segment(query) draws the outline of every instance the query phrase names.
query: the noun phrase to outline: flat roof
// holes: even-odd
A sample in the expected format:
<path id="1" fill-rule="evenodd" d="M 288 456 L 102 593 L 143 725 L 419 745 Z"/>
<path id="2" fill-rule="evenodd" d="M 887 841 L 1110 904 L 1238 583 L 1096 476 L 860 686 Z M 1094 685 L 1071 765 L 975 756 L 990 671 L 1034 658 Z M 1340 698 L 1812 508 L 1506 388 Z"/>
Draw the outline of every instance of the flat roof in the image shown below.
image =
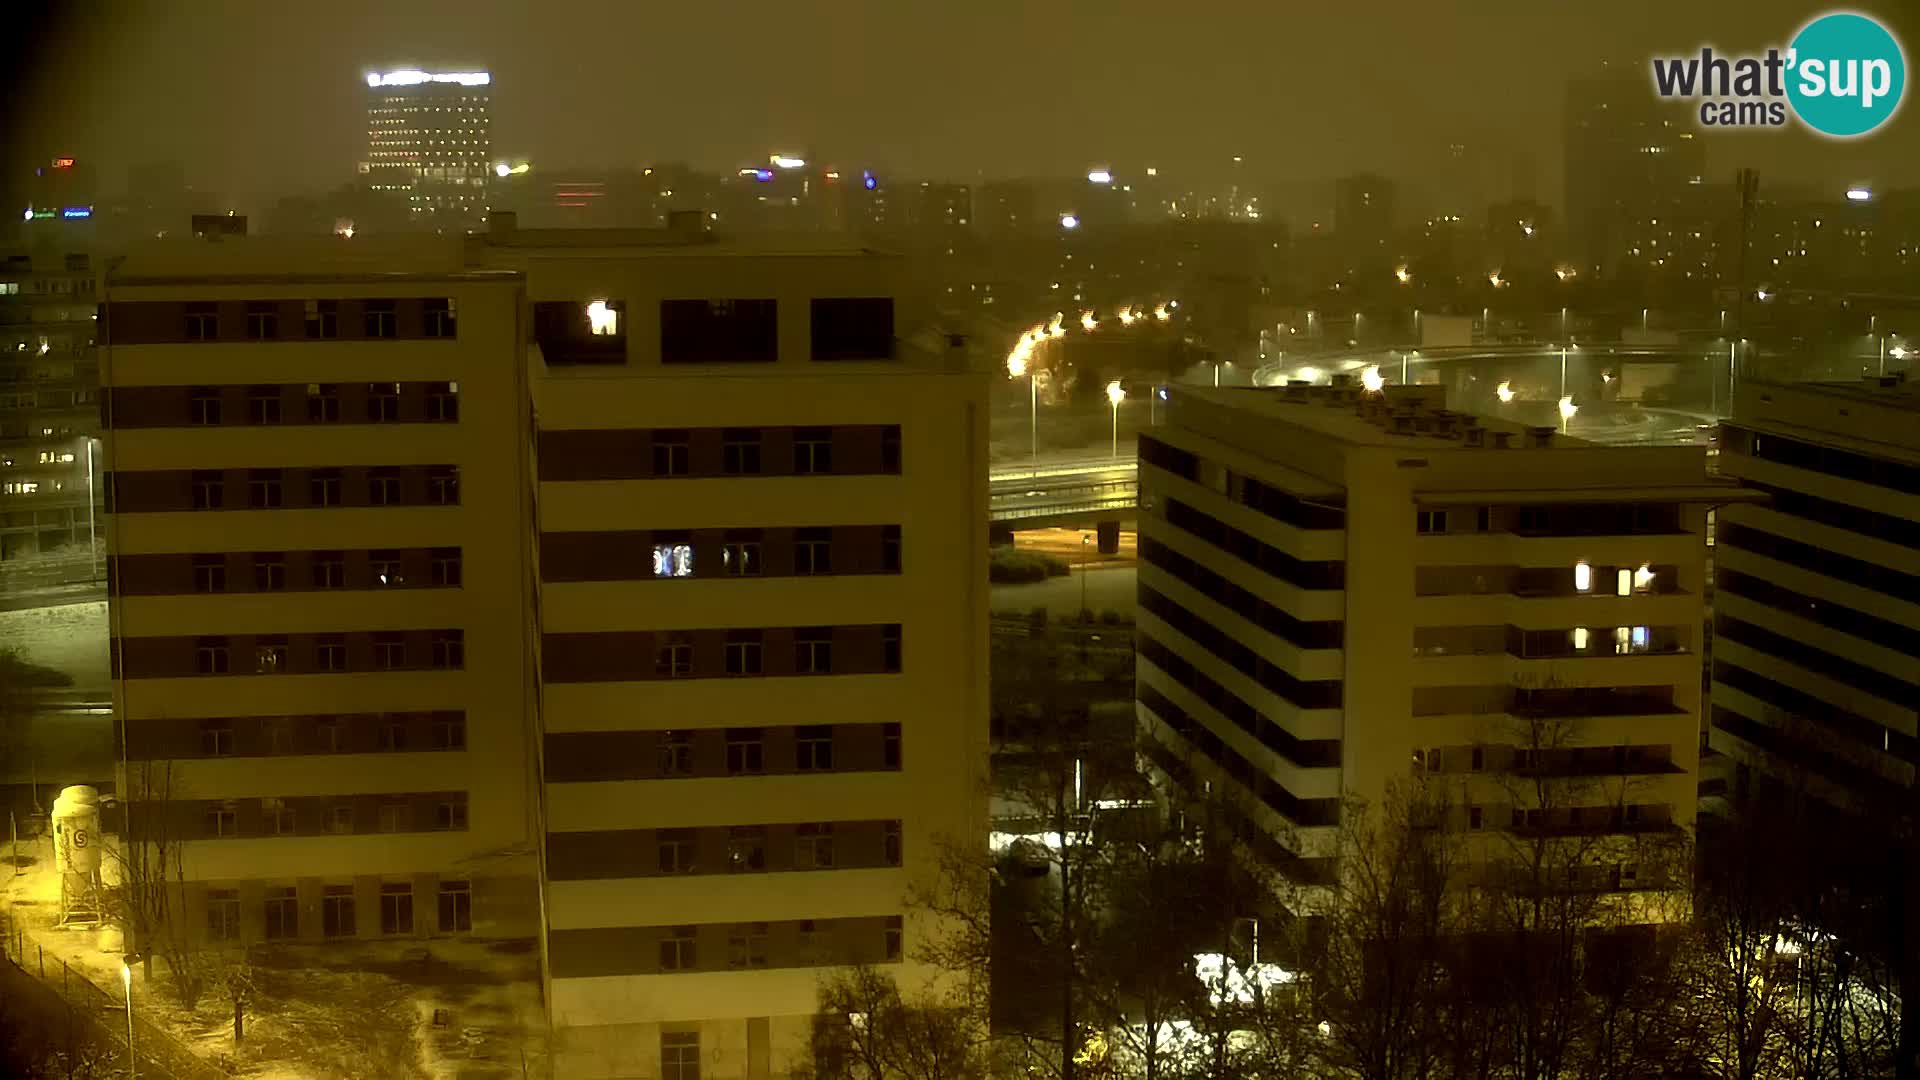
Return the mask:
<path id="1" fill-rule="evenodd" d="M 1745 383 L 1745 388 L 1754 392 L 1785 392 L 1832 399 L 1841 402 L 1867 404 L 1890 409 L 1920 411 L 1920 382 L 1900 376 L 1889 377 L 1887 385 L 1882 385 L 1879 378 L 1870 376 L 1860 380 L 1838 381 L 1783 382 L 1753 378 Z"/>
<path id="2" fill-rule="evenodd" d="M 1317 399 L 1309 401 L 1288 400 L 1286 387 L 1180 387 L 1176 390 L 1204 401 L 1244 411 L 1306 429 L 1350 445 L 1387 448 L 1429 450 L 1468 449 L 1457 434 L 1451 437 L 1431 432 L 1394 432 L 1391 422 L 1381 425 L 1359 414 L 1351 404 L 1337 404 L 1328 399 L 1339 388 L 1316 386 L 1307 388 Z M 1515 449 L 1599 448 L 1603 445 L 1557 432 L 1545 447 L 1525 447 L 1523 441 L 1532 427 L 1502 418 L 1452 411 L 1457 422 L 1471 415 L 1480 428 L 1490 433 L 1506 432 L 1514 437 Z M 1387 403 L 1413 398 L 1445 402 L 1444 387 L 1390 388 Z M 1412 414 L 1432 420 L 1442 405 L 1415 409 Z"/>
<path id="3" fill-rule="evenodd" d="M 851 235 L 830 233 L 766 232 L 741 235 L 685 232 L 664 228 L 582 228 L 516 228 L 505 231 L 472 233 L 468 238 L 472 253 L 484 252 L 542 254 L 550 253 L 574 257 L 766 257 L 791 256 L 878 257 L 892 253 L 864 246 Z"/>
<path id="4" fill-rule="evenodd" d="M 310 283 L 388 281 L 399 279 L 499 279 L 513 277 L 512 271 L 472 268 L 465 259 L 460 237 L 404 234 L 372 237 L 314 236 L 260 236 L 153 240 L 135 246 L 123 256 L 109 261 L 106 276 L 110 285 L 239 284 L 255 282 Z"/>

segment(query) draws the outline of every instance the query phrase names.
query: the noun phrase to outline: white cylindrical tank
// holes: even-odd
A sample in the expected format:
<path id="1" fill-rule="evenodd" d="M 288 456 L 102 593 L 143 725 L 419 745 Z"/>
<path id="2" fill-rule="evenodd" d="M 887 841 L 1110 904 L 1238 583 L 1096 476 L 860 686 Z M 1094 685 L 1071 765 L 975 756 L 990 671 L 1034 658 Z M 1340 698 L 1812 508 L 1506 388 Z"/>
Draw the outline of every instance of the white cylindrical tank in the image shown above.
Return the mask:
<path id="1" fill-rule="evenodd" d="M 53 820 L 56 864 L 61 873 L 91 874 L 99 870 L 101 862 L 101 824 L 98 792 L 90 786 L 71 786 L 64 789 L 54 803 Z"/>

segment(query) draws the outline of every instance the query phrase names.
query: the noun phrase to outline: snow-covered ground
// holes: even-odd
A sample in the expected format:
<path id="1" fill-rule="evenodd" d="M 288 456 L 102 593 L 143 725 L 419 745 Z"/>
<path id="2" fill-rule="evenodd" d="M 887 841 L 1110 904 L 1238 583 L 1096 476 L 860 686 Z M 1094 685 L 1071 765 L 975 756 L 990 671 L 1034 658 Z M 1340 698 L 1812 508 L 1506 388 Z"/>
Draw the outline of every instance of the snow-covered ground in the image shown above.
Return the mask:
<path id="1" fill-rule="evenodd" d="M 107 604 L 103 601 L 0 611 L 0 651 L 14 650 L 24 661 L 58 670 L 71 676 L 77 689 L 99 690 L 104 697 L 109 687 L 109 665 Z"/>

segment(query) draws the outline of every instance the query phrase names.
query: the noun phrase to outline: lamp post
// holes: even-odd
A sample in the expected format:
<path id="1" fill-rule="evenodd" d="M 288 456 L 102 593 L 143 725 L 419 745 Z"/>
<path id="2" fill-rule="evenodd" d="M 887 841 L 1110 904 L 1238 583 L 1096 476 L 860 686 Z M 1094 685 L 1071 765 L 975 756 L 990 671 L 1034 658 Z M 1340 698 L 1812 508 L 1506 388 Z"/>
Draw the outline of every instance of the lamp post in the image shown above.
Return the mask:
<path id="1" fill-rule="evenodd" d="M 98 563 L 95 514 L 94 465 L 94 439 L 89 436 L 82 436 L 85 445 L 87 494 L 89 527 L 89 577 L 98 580 Z"/>
<path id="2" fill-rule="evenodd" d="M 1081 612 L 1083 616 L 1087 613 L 1087 569 L 1088 559 L 1087 546 L 1090 540 L 1089 536 L 1083 533 L 1082 538 L 1082 555 L 1080 573 L 1082 585 L 1082 601 Z"/>
<path id="3" fill-rule="evenodd" d="M 1112 456 L 1118 459 L 1117 427 L 1118 407 L 1125 397 L 1125 391 L 1120 381 L 1116 380 L 1107 384 L 1106 393 L 1112 409 L 1113 418 L 1112 425 Z"/>
<path id="4" fill-rule="evenodd" d="M 1032 368 L 1031 357 L 1034 343 L 1029 335 L 1023 335 L 1022 339 L 1009 354 L 1006 362 L 1009 375 L 1015 378 L 1027 377 L 1030 387 L 1030 453 L 1033 469 L 1036 475 L 1038 467 L 1037 434 L 1037 372 Z"/>
<path id="5" fill-rule="evenodd" d="M 124 959 L 120 970 L 125 994 L 127 1019 L 128 1077 L 137 1076 L 137 1060 L 135 1056 L 133 1002 L 131 990 L 131 970 L 128 962 L 130 957 Z"/>

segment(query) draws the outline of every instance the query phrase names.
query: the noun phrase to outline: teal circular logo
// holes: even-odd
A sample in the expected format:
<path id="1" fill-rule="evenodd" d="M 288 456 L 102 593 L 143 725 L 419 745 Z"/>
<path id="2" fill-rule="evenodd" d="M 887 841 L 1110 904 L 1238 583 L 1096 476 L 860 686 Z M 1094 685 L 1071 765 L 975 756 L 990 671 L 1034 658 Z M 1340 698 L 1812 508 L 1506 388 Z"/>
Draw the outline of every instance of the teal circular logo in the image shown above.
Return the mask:
<path id="1" fill-rule="evenodd" d="M 1834 13 L 1816 19 L 1801 30 L 1790 46 L 1787 94 L 1796 114 L 1810 127 L 1825 135 L 1844 138 L 1867 134 L 1883 124 L 1896 113 L 1904 92 L 1905 62 L 1899 43 L 1881 24 L 1871 18 L 1851 13 Z"/>

